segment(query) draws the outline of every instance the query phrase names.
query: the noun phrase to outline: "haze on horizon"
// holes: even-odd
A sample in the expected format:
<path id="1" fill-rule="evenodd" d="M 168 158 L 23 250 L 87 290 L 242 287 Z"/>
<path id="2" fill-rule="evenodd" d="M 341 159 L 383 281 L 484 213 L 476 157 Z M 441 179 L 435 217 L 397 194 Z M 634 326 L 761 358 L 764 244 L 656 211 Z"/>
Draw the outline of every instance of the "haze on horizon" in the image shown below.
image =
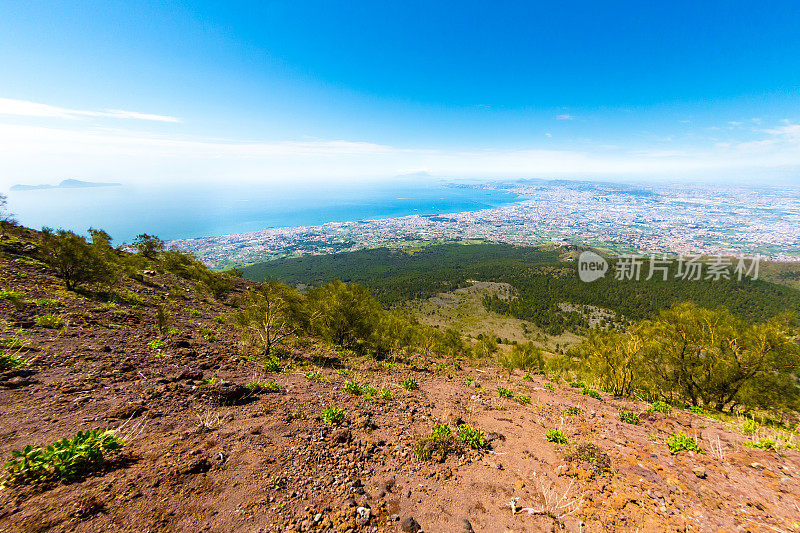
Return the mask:
<path id="1" fill-rule="evenodd" d="M 0 192 L 16 183 L 56 183 L 66 178 L 121 183 L 266 183 L 290 180 L 373 180 L 414 173 L 467 178 L 551 177 L 694 180 L 709 179 L 797 183 L 800 166 L 800 33 L 800 12 L 794 2 L 774 2 L 758 7 L 746 2 L 677 2 L 655 5 L 633 2 L 511 3 L 500 5 L 468 2 L 452 5 L 301 2 L 172 3 L 150 2 L 0 2 L 0 47 L 3 51 L 0 85 Z"/>

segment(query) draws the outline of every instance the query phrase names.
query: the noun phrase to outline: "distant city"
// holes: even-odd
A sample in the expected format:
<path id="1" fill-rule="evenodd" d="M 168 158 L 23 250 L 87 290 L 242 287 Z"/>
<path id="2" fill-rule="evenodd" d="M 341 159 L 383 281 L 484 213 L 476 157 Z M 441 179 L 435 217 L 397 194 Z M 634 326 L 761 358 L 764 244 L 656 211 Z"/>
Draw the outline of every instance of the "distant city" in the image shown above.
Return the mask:
<path id="1" fill-rule="evenodd" d="M 443 215 L 414 215 L 384 219 L 329 223 L 321 225 L 271 229 L 231 235 L 170 241 L 170 245 L 193 252 L 210 266 L 221 268 L 298 255 L 331 253 L 383 246 L 397 246 L 458 241 L 483 241 L 531 245 L 552 244 L 586 245 L 616 253 L 650 253 L 759 255 L 766 259 L 790 261 L 800 260 L 800 186 L 641 185 L 537 179 L 473 184 L 454 184 L 450 186 L 499 190 L 520 195 L 519 203 L 494 208 Z"/>

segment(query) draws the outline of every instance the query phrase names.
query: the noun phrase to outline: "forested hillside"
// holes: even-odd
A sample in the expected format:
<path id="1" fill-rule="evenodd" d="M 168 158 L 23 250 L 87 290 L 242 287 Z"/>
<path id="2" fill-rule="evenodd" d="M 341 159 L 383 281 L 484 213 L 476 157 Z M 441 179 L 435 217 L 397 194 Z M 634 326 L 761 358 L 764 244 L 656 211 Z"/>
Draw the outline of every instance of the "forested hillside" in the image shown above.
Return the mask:
<path id="1" fill-rule="evenodd" d="M 580 322 L 576 317 L 559 310 L 558 304 L 566 302 L 608 308 L 630 319 L 646 318 L 678 302 L 691 301 L 707 308 L 727 307 L 735 315 L 752 320 L 763 320 L 786 311 L 800 311 L 800 291 L 759 279 L 691 280 L 675 279 L 676 263 L 671 264 L 667 281 L 658 276 L 647 282 L 646 266 L 640 280 L 615 280 L 613 262 L 607 277 L 586 284 L 577 277 L 576 263 L 558 261 L 563 250 L 493 244 L 471 245 L 454 245 L 431 246 L 415 253 L 383 248 L 323 256 L 311 256 L 261 263 L 244 269 L 245 277 L 259 281 L 272 279 L 294 284 L 316 285 L 335 279 L 364 285 L 386 305 L 393 305 L 409 299 L 427 297 L 463 286 L 468 279 L 509 283 L 516 289 L 516 297 L 509 300 L 486 298 L 485 305 L 494 311 L 533 321 L 553 333 Z"/>

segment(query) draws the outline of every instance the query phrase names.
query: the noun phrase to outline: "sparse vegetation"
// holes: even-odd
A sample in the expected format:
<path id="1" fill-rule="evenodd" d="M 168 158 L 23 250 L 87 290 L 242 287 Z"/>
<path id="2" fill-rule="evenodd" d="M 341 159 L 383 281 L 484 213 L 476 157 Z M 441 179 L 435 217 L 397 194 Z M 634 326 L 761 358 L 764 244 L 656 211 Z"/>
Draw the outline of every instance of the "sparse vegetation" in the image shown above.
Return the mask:
<path id="1" fill-rule="evenodd" d="M 639 416 L 635 412 L 628 410 L 622 410 L 619 414 L 620 421 L 630 424 L 638 425 L 640 421 Z"/>
<path id="2" fill-rule="evenodd" d="M 400 384 L 401 387 L 409 391 L 419 390 L 419 384 L 415 378 L 411 377 L 406 377 Z"/>
<path id="3" fill-rule="evenodd" d="M 280 387 L 275 380 L 270 380 L 265 382 L 259 382 L 255 381 L 248 383 L 247 388 L 254 394 L 263 392 L 264 393 L 280 392 Z"/>
<path id="4" fill-rule="evenodd" d="M 650 408 L 648 408 L 648 412 L 657 412 L 665 414 L 670 414 L 672 411 L 672 406 L 662 401 L 657 401 L 652 404 Z"/>
<path id="5" fill-rule="evenodd" d="M 502 352 L 498 355 L 497 360 L 498 364 L 507 370 L 510 374 L 515 370 L 519 369 L 528 372 L 541 373 L 544 367 L 544 360 L 541 349 L 532 343 L 520 343 L 512 346 L 511 352 Z"/>
<path id="6" fill-rule="evenodd" d="M 382 400 L 387 401 L 391 400 L 393 397 L 392 390 L 386 387 L 382 387 L 379 392 L 379 396 Z"/>
<path id="7" fill-rule="evenodd" d="M 581 413 L 581 409 L 579 407 L 575 406 L 570 406 L 566 408 L 565 413 L 568 416 L 577 416 Z"/>
<path id="8" fill-rule="evenodd" d="M 436 423 L 428 435 L 418 440 L 414 447 L 414 455 L 417 460 L 422 461 L 427 461 L 435 459 L 440 462 L 445 460 L 449 454 L 453 453 L 459 449 L 458 443 L 452 435 L 451 427 L 445 424 Z"/>
<path id="9" fill-rule="evenodd" d="M 463 444 L 473 449 L 484 449 L 488 444 L 484 432 L 477 428 L 465 424 L 458 426 L 456 431 L 458 437 Z"/>
<path id="10" fill-rule="evenodd" d="M 362 395 L 362 388 L 359 383 L 353 380 L 348 380 L 343 383 L 342 390 L 354 395 Z"/>
<path id="11" fill-rule="evenodd" d="M 164 345 L 163 341 L 159 339 L 154 339 L 149 342 L 148 345 L 151 349 L 155 350 L 159 350 L 163 349 Z"/>
<path id="12" fill-rule="evenodd" d="M 267 357 L 263 362 L 263 367 L 266 372 L 275 373 L 280 373 L 282 370 L 282 365 L 280 360 L 276 357 Z"/>
<path id="13" fill-rule="evenodd" d="M 502 387 L 498 387 L 497 391 L 498 397 L 505 398 L 512 398 L 514 397 L 514 393 L 509 389 Z"/>
<path id="14" fill-rule="evenodd" d="M 336 407 L 327 407 L 322 413 L 321 418 L 326 424 L 339 426 L 344 423 L 347 417 L 346 413 L 343 409 Z"/>
<path id="15" fill-rule="evenodd" d="M 12 451 L 12 460 L 4 465 L 5 473 L 3 484 L 34 484 L 46 482 L 67 482 L 74 481 L 100 469 L 107 458 L 119 452 L 123 447 L 123 443 L 114 432 L 98 430 L 79 432 L 71 439 L 61 439 L 44 448 L 28 445 L 22 451 Z"/>
<path id="16" fill-rule="evenodd" d="M 675 433 L 673 433 L 671 437 L 667 439 L 666 443 L 670 452 L 673 454 L 677 454 L 683 451 L 690 451 L 699 452 L 701 451 L 695 440 L 688 436 L 682 431 Z"/>
<path id="17" fill-rule="evenodd" d="M 530 404 L 531 402 L 531 398 L 527 395 L 523 394 L 519 393 L 521 394 L 516 394 L 514 397 L 517 402 L 524 405 L 526 404 Z"/>
<path id="18" fill-rule="evenodd" d="M 568 439 L 561 430 L 553 429 L 548 429 L 546 432 L 546 440 L 553 443 L 563 445 L 568 443 Z"/>
<path id="19" fill-rule="evenodd" d="M 306 374 L 306 378 L 312 381 L 322 382 L 327 381 L 322 373 L 318 370 L 314 370 L 307 373 Z"/>
<path id="20" fill-rule="evenodd" d="M 61 329 L 64 325 L 64 321 L 60 318 L 53 315 L 48 314 L 36 317 L 34 321 L 36 326 L 44 328 L 53 329 Z"/>
<path id="21" fill-rule="evenodd" d="M 205 341 L 210 342 L 214 342 L 216 338 L 216 334 L 215 333 L 212 329 L 208 328 L 204 328 L 202 331 L 202 335 Z"/>
<path id="22" fill-rule="evenodd" d="M 568 461 L 587 463 L 591 465 L 593 475 L 600 475 L 611 470 L 611 463 L 609 455 L 597 445 L 590 442 L 577 444 L 568 451 L 565 457 Z"/>

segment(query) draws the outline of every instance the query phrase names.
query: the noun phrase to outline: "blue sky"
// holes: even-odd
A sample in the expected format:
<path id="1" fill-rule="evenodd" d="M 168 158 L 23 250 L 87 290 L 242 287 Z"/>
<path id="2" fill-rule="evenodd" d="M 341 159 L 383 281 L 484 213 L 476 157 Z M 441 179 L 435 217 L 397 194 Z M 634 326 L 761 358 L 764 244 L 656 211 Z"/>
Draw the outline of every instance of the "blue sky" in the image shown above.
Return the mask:
<path id="1" fill-rule="evenodd" d="M 795 2 L 438 2 L 49 2 L 0 0 L 0 188 L 16 182 L 53 182 L 68 177 L 124 181 L 264 181 L 288 179 L 369 179 L 423 171 L 436 175 L 463 177 L 551 176 L 699 179 L 707 176 L 796 180 L 800 159 L 800 9 Z"/>

